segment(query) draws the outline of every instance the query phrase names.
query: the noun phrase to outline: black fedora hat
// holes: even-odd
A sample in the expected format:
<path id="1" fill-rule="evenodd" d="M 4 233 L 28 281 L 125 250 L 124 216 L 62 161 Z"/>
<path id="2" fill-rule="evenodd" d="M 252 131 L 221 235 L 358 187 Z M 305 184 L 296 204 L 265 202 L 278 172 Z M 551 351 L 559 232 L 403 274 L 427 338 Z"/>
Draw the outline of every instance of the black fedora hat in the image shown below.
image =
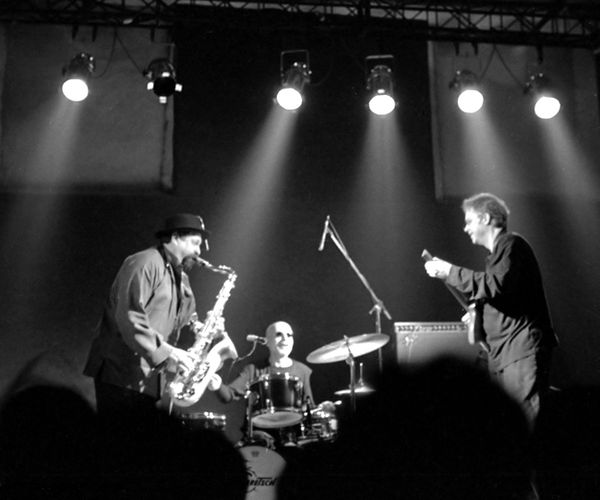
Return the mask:
<path id="1" fill-rule="evenodd" d="M 200 233 L 205 240 L 211 234 L 206 230 L 203 218 L 197 215 L 186 213 L 178 213 L 167 218 L 164 222 L 163 227 L 156 232 L 156 237 L 160 238 L 161 237 L 168 236 L 177 231 L 191 231 Z"/>

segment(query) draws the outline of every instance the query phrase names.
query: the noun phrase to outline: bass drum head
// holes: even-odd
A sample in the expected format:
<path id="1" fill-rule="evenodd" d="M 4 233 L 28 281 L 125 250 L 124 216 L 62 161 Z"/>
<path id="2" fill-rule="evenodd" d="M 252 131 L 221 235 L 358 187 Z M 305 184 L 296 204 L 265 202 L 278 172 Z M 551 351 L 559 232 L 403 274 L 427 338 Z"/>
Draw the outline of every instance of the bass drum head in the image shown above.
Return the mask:
<path id="1" fill-rule="evenodd" d="M 260 446 L 252 445 L 240 447 L 239 450 L 246 462 L 246 466 L 248 481 L 246 500 L 276 500 L 278 484 L 286 464 L 285 460 L 278 453 L 271 449 Z"/>

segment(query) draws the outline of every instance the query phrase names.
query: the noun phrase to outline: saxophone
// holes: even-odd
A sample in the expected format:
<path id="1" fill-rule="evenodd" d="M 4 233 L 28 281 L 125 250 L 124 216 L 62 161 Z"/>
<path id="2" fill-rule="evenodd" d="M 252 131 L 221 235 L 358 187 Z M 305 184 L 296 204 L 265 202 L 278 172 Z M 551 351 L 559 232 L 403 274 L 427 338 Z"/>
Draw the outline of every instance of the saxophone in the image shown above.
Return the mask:
<path id="1" fill-rule="evenodd" d="M 218 324 L 222 317 L 223 310 L 237 279 L 237 275 L 232 269 L 225 266 L 215 267 L 205 261 L 200 261 L 201 265 L 206 266 L 209 270 L 223 274 L 227 274 L 227 279 L 221 288 L 216 298 L 216 302 L 212 310 L 207 313 L 204 323 L 197 327 L 193 327 L 198 324 L 193 316 L 191 322 L 196 338 L 193 345 L 188 351 L 197 355 L 198 360 L 190 371 L 178 370 L 172 381 L 166 387 L 173 405 L 181 407 L 187 407 L 197 402 L 203 395 L 212 377 L 222 366 L 224 361 L 229 358 L 236 359 L 238 355 L 236 349 L 228 335 L 212 345 L 217 335 Z"/>

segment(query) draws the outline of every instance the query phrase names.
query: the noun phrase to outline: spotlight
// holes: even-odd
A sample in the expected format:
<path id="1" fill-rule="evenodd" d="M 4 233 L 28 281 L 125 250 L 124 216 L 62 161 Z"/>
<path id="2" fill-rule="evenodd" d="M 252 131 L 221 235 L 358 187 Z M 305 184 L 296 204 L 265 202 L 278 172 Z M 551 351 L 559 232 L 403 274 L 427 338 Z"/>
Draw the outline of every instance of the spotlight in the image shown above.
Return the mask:
<path id="1" fill-rule="evenodd" d="M 89 54 L 82 52 L 73 57 L 69 63 L 63 69 L 63 75 L 65 79 L 62 85 L 62 92 L 66 98 L 74 102 L 78 102 L 82 101 L 88 96 L 89 92 L 87 82 L 95 68 L 95 62 L 93 57 Z"/>
<path id="2" fill-rule="evenodd" d="M 535 101 L 534 106 L 534 111 L 537 116 L 542 119 L 550 119 L 557 115 L 561 107 L 560 101 L 556 98 L 550 88 L 549 81 L 547 77 L 542 73 L 538 73 L 530 76 L 529 80 L 525 85 L 525 93 L 531 95 Z"/>
<path id="3" fill-rule="evenodd" d="M 280 69 L 282 81 L 281 87 L 277 94 L 276 99 L 277 103 L 284 109 L 290 111 L 297 110 L 303 104 L 303 89 L 306 84 L 310 82 L 310 73 L 308 50 L 295 50 L 293 51 L 282 51 L 280 61 Z"/>
<path id="4" fill-rule="evenodd" d="M 390 113 L 395 109 L 396 105 L 393 92 L 393 81 L 391 65 L 393 61 L 393 56 L 389 55 L 379 55 L 375 56 L 368 56 L 366 59 L 368 73 L 366 86 L 369 93 L 369 108 L 372 113 L 382 116 Z"/>
<path id="5" fill-rule="evenodd" d="M 457 104 L 460 110 L 466 113 L 475 113 L 481 109 L 484 102 L 484 98 L 479 88 L 479 84 L 477 76 L 469 70 L 457 70 L 454 77 L 448 87 L 458 92 Z"/>
<path id="6" fill-rule="evenodd" d="M 153 91 L 159 98 L 159 103 L 166 104 L 167 98 L 177 92 L 181 92 L 182 88 L 181 84 L 177 83 L 175 69 L 172 63 L 167 59 L 156 59 L 150 62 L 147 68 L 144 72 L 144 76 L 148 78 L 147 89 Z"/>

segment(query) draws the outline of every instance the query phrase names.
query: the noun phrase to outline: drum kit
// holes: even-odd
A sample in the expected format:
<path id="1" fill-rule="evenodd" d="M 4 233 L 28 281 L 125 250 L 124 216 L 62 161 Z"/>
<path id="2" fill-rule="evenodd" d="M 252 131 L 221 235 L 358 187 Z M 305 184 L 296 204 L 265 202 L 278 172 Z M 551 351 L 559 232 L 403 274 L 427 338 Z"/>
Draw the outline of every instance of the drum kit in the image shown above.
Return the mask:
<path id="1" fill-rule="evenodd" d="M 286 465 L 285 450 L 292 448 L 301 449 L 314 443 L 332 443 L 338 435 L 337 407 L 341 402 L 324 401 L 311 408 L 310 404 L 305 397 L 301 380 L 284 372 L 263 375 L 249 385 L 246 395 L 246 426 L 244 436 L 237 446 L 246 462 L 248 481 L 246 500 L 276 500 L 277 483 Z M 350 396 L 351 410 L 355 410 L 355 396 L 370 393 L 375 390 L 364 383 L 362 373 L 362 362 L 359 366 L 360 372 L 359 378 L 355 381 L 355 359 L 379 349 L 389 341 L 389 335 L 377 333 L 367 333 L 341 339 L 323 346 L 310 353 L 306 359 L 310 364 L 321 364 L 345 361 L 350 367 L 350 381 L 348 386 L 335 392 L 335 396 Z M 190 412 L 177 415 L 183 425 L 191 429 L 205 429 L 225 432 L 226 415 L 210 412 Z"/>
<path id="2" fill-rule="evenodd" d="M 246 422 L 245 435 L 237 446 L 246 462 L 248 481 L 246 500 L 276 500 L 278 480 L 286 465 L 286 461 L 278 452 L 292 448 L 302 448 L 313 443 L 332 443 L 338 436 L 337 402 L 325 401 L 311 408 L 300 379 L 285 373 L 273 373 L 261 376 L 249 384 L 246 393 Z M 344 361 L 349 365 L 350 378 L 348 387 L 335 391 L 335 396 L 350 396 L 351 412 L 356 411 L 356 396 L 370 393 L 375 390 L 364 383 L 362 371 L 363 365 L 359 363 L 359 377 L 356 381 L 355 359 L 377 350 L 379 370 L 382 370 L 382 347 L 388 343 L 389 336 L 381 333 L 381 314 L 392 319 L 383 302 L 375 293 L 350 256 L 329 216 L 327 216 L 318 251 L 323 250 L 326 236 L 330 237 L 352 268 L 371 296 L 373 306 L 369 313 L 375 317 L 375 333 L 367 333 L 349 337 L 344 335 L 342 339 L 325 345 L 311 352 L 306 359 L 310 364 L 323 364 Z M 224 430 L 225 421 L 216 414 L 193 414 L 192 420 L 198 420 L 200 425 L 210 429 Z"/>
<path id="3" fill-rule="evenodd" d="M 325 400 L 312 409 L 304 398 L 302 383 L 298 378 L 285 373 L 276 373 L 262 376 L 251 384 L 247 392 L 247 424 L 246 435 L 240 444 L 240 451 L 246 462 L 248 477 L 248 487 L 246 500 L 257 499 L 266 500 L 275 499 L 277 482 L 285 467 L 286 461 L 280 453 L 287 447 L 302 448 L 313 443 L 324 443 L 333 442 L 338 435 L 337 403 Z M 359 380 L 355 380 L 355 358 L 359 357 L 379 349 L 389 341 L 389 335 L 377 333 L 370 333 L 344 338 L 317 349 L 308 355 L 307 362 L 314 364 L 330 363 L 345 361 L 350 366 L 350 382 L 348 387 L 335 392 L 339 396 L 349 396 L 354 411 L 356 395 L 371 393 L 374 390 L 363 382 L 361 362 Z M 266 431 L 254 430 L 255 427 Z"/>

